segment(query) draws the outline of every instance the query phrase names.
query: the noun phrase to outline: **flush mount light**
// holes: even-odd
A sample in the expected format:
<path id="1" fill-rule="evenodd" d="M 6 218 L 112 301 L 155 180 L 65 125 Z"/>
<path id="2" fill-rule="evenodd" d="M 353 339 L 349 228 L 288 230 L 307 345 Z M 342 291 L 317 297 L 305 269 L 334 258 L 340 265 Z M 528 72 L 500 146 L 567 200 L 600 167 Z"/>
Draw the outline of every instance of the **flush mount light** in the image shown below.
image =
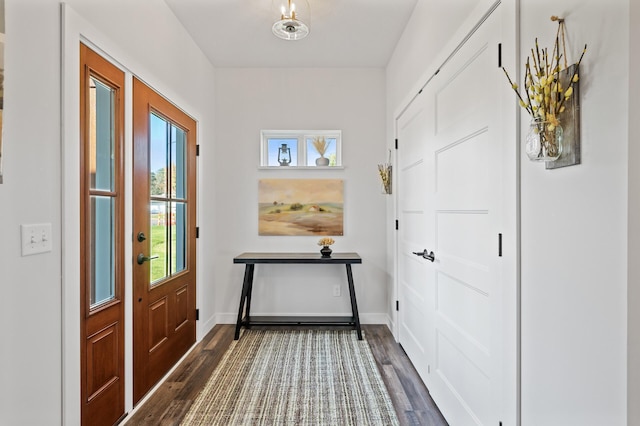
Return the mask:
<path id="1" fill-rule="evenodd" d="M 310 14 L 309 6 L 307 0 L 298 0 L 297 4 L 290 0 L 283 0 L 280 6 L 280 19 L 273 24 L 272 31 L 277 37 L 286 40 L 299 40 L 307 36 L 310 31 L 309 26 L 302 19 L 309 22 Z"/>

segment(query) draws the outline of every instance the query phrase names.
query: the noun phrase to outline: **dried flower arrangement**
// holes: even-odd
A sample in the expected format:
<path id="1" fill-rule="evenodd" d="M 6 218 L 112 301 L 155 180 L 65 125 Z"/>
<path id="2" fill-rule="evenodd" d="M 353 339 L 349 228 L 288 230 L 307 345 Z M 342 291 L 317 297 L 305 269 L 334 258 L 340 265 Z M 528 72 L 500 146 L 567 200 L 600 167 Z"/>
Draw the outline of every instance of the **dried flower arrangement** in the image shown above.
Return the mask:
<path id="1" fill-rule="evenodd" d="M 320 246 L 329 246 L 335 243 L 335 240 L 329 237 L 324 237 L 319 240 L 317 244 Z"/>
<path id="2" fill-rule="evenodd" d="M 320 136 L 312 139 L 312 143 L 315 149 L 321 157 L 323 157 L 327 150 L 330 144 L 330 141 L 326 141 L 325 137 Z"/>
<path id="3" fill-rule="evenodd" d="M 538 45 L 538 38 L 535 39 L 535 49 L 531 48 L 531 56 L 527 58 L 525 68 L 524 85 L 526 98 L 520 94 L 518 85 L 512 81 L 506 69 L 502 68 L 512 88 L 520 100 L 520 104 L 533 118 L 549 122 L 550 131 L 558 124 L 558 114 L 564 111 L 565 101 L 573 95 L 573 84 L 579 80 L 578 68 L 586 52 L 587 46 L 586 43 L 567 88 L 563 87 L 559 79 L 560 61 L 564 57 L 564 65 L 567 69 L 566 49 L 564 37 L 564 19 L 552 15 L 551 20 L 558 22 L 558 28 L 551 57 L 549 56 L 547 47 L 541 50 Z M 562 35 L 562 44 L 563 54 L 560 53 L 560 35 Z"/>
<path id="4" fill-rule="evenodd" d="M 520 106 L 526 110 L 533 119 L 532 128 L 539 143 L 533 152 L 526 152 L 532 160 L 554 160 L 559 157 L 562 149 L 561 145 L 562 131 L 559 115 L 565 111 L 565 103 L 574 94 L 573 85 L 579 81 L 578 70 L 587 48 L 586 44 L 571 76 L 563 86 L 561 75 L 561 59 L 564 59 L 564 68 L 568 70 L 564 29 L 564 19 L 553 15 L 550 21 L 559 22 L 553 49 L 550 56 L 547 48 L 539 49 L 537 38 L 525 65 L 524 86 L 524 96 L 520 92 L 517 83 L 513 82 L 505 68 L 502 68 L 511 86 L 519 100 Z"/>
<path id="5" fill-rule="evenodd" d="M 384 193 L 387 194 L 391 194 L 391 188 L 392 190 L 391 183 L 392 172 L 391 157 L 391 150 L 389 150 L 389 158 L 388 163 L 378 164 L 378 169 L 380 177 L 382 181 Z"/>

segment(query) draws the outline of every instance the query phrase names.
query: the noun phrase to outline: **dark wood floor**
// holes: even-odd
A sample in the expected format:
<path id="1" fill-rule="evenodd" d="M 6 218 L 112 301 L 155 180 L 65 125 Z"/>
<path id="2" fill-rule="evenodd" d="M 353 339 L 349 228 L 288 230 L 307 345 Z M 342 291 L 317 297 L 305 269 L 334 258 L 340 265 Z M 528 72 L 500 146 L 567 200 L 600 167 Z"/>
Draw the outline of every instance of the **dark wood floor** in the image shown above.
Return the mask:
<path id="1" fill-rule="evenodd" d="M 133 416 L 124 419 L 127 425 L 178 425 L 212 372 L 233 340 L 234 325 L 217 325 L 194 349 L 155 393 Z M 401 425 L 425 425 L 434 426 L 447 425 L 413 366 L 400 346 L 396 343 L 387 327 L 382 325 L 364 325 L 363 329 L 373 353 L 382 376 L 389 391 Z"/>

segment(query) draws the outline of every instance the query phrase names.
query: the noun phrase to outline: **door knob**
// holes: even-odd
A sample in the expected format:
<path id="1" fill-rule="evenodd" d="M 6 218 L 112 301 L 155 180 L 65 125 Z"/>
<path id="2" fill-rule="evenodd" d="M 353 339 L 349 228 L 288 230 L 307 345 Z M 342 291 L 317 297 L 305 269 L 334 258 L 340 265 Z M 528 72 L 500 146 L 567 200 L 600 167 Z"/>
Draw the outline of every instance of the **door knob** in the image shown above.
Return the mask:
<path id="1" fill-rule="evenodd" d="M 432 262 L 434 262 L 435 258 L 433 251 L 427 252 L 427 249 L 424 249 L 423 252 L 411 252 L 414 254 L 418 256 L 420 256 Z"/>
<path id="2" fill-rule="evenodd" d="M 143 253 L 139 253 L 137 257 L 137 262 L 140 266 L 141 265 L 146 261 L 149 261 L 153 259 L 157 259 L 159 256 L 160 255 L 156 255 L 148 257 L 144 256 L 144 254 Z"/>

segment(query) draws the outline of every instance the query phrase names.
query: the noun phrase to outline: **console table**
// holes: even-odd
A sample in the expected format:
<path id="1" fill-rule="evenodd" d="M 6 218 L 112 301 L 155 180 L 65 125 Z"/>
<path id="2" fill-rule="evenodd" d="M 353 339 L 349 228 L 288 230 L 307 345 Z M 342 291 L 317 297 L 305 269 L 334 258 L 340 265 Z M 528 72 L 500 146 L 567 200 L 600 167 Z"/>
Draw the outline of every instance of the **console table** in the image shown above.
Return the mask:
<path id="1" fill-rule="evenodd" d="M 349 325 L 356 328 L 358 339 L 362 341 L 362 335 L 357 306 L 354 284 L 351 267 L 352 264 L 361 264 L 363 259 L 356 253 L 334 253 L 329 257 L 323 257 L 318 253 L 242 253 L 233 259 L 233 264 L 246 264 L 234 339 L 239 340 L 241 326 L 249 328 L 253 325 L 277 325 L 288 326 L 311 325 Z M 346 265 L 346 270 L 352 310 L 352 316 L 325 316 L 321 317 L 313 316 L 251 316 L 250 312 L 254 270 L 256 264 L 314 264 L 327 265 L 342 264 Z"/>

